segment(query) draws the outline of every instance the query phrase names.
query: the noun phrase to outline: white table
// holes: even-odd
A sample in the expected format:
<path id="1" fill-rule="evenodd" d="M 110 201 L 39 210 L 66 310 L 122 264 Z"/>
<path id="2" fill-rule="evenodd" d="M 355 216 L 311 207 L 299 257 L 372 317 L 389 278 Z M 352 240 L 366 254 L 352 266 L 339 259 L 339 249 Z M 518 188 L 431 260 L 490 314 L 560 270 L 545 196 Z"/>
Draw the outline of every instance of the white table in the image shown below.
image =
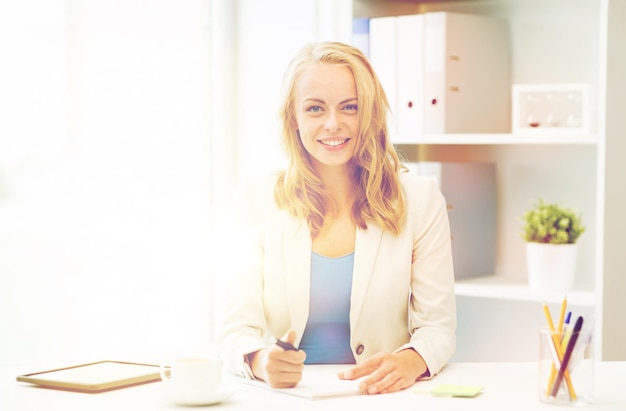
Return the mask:
<path id="1" fill-rule="evenodd" d="M 317 400 L 313 401 L 290 395 L 273 392 L 267 389 L 244 385 L 226 401 L 209 407 L 213 409 L 244 410 L 287 410 L 291 411 L 312 410 L 410 410 L 517 411 L 551 410 L 558 411 L 561 407 L 541 403 L 538 399 L 537 388 L 537 365 L 533 363 L 451 363 L 432 380 L 420 382 L 400 393 L 370 396 L 362 395 Z M 160 395 L 162 381 L 99 394 L 87 394 L 46 389 L 15 381 L 17 375 L 35 371 L 30 366 L 27 370 L 19 367 L 2 367 L 0 371 L 0 411 L 46 410 L 81 411 L 111 410 L 116 411 L 133 410 L 131 411 L 186 409 L 169 402 Z M 626 410 L 626 362 L 597 362 L 595 373 L 595 402 L 582 408 L 590 411 L 601 410 Z M 485 386 L 483 392 L 475 398 L 449 398 L 432 396 L 426 393 L 436 386 L 444 383 Z"/>

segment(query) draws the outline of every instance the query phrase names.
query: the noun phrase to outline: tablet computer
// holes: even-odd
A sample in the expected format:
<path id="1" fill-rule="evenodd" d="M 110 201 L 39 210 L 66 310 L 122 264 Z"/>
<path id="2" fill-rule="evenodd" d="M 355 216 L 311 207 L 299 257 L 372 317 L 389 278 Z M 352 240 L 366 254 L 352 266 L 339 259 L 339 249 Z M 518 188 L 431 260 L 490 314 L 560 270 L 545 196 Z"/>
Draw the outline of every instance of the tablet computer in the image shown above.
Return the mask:
<path id="1" fill-rule="evenodd" d="M 160 367 L 156 365 L 107 360 L 57 369 L 21 375 L 17 377 L 17 381 L 34 384 L 46 388 L 92 393 L 97 393 L 153 382 L 160 380 Z"/>

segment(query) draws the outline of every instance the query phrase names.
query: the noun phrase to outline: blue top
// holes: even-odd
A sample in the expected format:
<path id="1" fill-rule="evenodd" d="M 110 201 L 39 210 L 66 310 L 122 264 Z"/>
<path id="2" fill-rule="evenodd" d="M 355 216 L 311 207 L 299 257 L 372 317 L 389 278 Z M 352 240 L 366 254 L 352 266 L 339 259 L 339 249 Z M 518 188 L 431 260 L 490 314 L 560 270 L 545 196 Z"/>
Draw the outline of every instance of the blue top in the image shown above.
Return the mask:
<path id="1" fill-rule="evenodd" d="M 331 258 L 322 256 L 313 252 L 311 259 L 311 277 L 309 317 L 299 348 L 306 352 L 305 364 L 354 364 L 355 360 L 350 347 L 350 324 L 349 319 L 354 253 L 338 258 Z"/>

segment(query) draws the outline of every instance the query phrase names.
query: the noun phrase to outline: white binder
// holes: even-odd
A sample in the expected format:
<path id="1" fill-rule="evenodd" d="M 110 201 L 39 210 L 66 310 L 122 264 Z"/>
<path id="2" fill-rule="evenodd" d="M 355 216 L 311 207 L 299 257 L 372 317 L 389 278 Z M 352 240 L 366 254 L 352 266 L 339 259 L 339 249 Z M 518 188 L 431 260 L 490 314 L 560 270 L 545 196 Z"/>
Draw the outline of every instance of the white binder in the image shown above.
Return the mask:
<path id="1" fill-rule="evenodd" d="M 441 12 L 424 13 L 425 68 L 424 73 L 424 133 L 509 133 L 511 129 L 511 88 L 508 26 L 505 20 L 476 15 Z"/>
<path id="2" fill-rule="evenodd" d="M 393 143 L 412 143 L 422 134 L 457 133 L 508 133 L 511 129 L 511 87 L 508 25 L 506 20 L 476 15 L 442 12 L 434 12 L 415 15 L 371 18 L 370 23 L 370 60 L 378 74 L 390 100 L 393 117 L 390 133 Z"/>
<path id="3" fill-rule="evenodd" d="M 416 135 L 422 132 L 422 126 L 424 122 L 424 83 L 423 79 L 424 55 L 424 43 L 422 38 L 424 27 L 424 19 L 422 15 L 409 15 L 397 17 L 397 77 L 398 81 L 396 98 L 398 131 L 396 143 L 408 143 Z"/>
<path id="4" fill-rule="evenodd" d="M 370 59 L 380 79 L 389 100 L 392 115 L 389 126 L 389 132 L 395 144 L 410 143 L 413 136 L 423 131 L 423 54 L 423 15 L 408 15 L 406 16 L 373 18 L 370 22 Z"/>

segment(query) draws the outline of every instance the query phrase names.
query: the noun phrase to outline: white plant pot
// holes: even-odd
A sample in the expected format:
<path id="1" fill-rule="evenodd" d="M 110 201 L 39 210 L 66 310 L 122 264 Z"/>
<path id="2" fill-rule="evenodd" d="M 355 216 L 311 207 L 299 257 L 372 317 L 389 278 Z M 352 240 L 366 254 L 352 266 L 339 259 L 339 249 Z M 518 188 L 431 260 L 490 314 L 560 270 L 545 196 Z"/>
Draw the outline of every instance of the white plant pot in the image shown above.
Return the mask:
<path id="1" fill-rule="evenodd" d="M 564 292 L 572 289 L 574 282 L 576 270 L 577 254 L 577 244 L 558 244 L 527 243 L 527 261 L 528 279 L 530 288 L 537 292 Z"/>

